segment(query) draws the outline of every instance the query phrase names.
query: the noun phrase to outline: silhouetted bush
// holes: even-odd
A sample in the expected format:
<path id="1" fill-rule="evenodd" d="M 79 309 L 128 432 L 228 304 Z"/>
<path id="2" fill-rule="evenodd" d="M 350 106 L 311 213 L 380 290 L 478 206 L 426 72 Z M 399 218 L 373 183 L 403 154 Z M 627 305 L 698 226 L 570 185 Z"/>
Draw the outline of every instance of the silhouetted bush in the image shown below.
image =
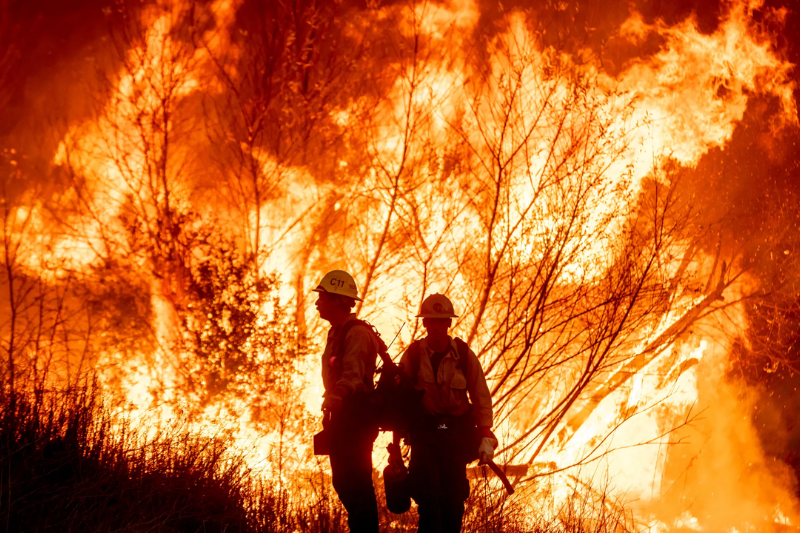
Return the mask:
<path id="1" fill-rule="evenodd" d="M 177 428 L 159 431 L 146 439 L 125 420 L 117 420 L 97 401 L 95 386 L 86 387 L 39 396 L 4 395 L 0 404 L 0 521 L 5 532 L 75 531 L 242 532 L 250 531 L 246 501 L 249 473 L 241 463 L 227 455 L 224 443 L 213 437 L 199 437 Z"/>
<path id="2" fill-rule="evenodd" d="M 0 395 L 0 529 L 9 532 L 105 532 L 218 533 L 346 533 L 346 515 L 322 468 L 308 481 L 312 494 L 295 492 L 291 484 L 281 489 L 250 470 L 242 457 L 231 451 L 224 437 L 192 434 L 181 422 L 136 427 L 126 415 L 117 415 L 101 403 L 96 385 L 89 385 L 51 393 Z M 484 487 L 475 487 L 467 505 L 463 532 L 546 533 L 617 533 L 628 530 L 629 519 L 622 508 L 603 502 L 596 506 L 577 495 L 564 505 L 555 520 L 531 520 L 530 511 L 517 506 L 498 492 L 488 495 Z M 382 532 L 416 531 L 416 512 L 393 516 L 385 508 L 382 483 L 376 472 L 374 481 L 378 495 Z"/>

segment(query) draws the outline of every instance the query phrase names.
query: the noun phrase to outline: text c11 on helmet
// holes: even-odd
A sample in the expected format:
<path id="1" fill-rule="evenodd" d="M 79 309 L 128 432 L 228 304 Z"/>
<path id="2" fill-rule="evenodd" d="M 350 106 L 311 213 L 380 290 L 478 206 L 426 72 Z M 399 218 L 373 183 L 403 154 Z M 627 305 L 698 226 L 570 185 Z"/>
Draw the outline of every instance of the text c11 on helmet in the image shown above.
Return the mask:
<path id="1" fill-rule="evenodd" d="M 358 296 L 357 286 L 353 277 L 345 271 L 341 270 L 334 270 L 327 273 L 320 282 L 313 292 L 322 292 L 344 296 L 351 298 L 357 301 L 363 301 Z"/>
<path id="2" fill-rule="evenodd" d="M 455 315 L 452 303 L 446 296 L 436 293 L 429 296 L 423 300 L 418 318 L 455 318 L 459 315 Z"/>

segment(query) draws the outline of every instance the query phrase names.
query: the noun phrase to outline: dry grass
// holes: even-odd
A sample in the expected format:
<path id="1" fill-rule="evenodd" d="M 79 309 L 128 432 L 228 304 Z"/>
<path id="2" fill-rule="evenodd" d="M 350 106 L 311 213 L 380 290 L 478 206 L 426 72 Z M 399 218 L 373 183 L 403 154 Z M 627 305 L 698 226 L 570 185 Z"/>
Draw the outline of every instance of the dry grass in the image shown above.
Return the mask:
<path id="1" fill-rule="evenodd" d="M 127 420 L 113 415 L 98 399 L 94 385 L 54 393 L 0 397 L 0 529 L 9 532 L 139 532 L 234 533 L 265 532 L 335 533 L 347 531 L 346 515 L 331 488 L 327 475 L 321 470 L 313 481 L 313 497 L 301 496 L 289 487 L 280 490 L 252 473 L 241 458 L 232 453 L 221 438 L 194 435 L 180 426 L 156 431 L 146 437 Z M 531 520 L 530 512 L 497 492 L 490 494 L 477 485 L 468 503 L 464 532 L 505 533 L 617 533 L 628 530 L 623 510 L 576 497 L 562 507 L 556 520 Z M 382 483 L 376 472 L 375 479 L 381 510 L 381 532 L 416 531 L 416 512 L 393 516 L 383 505 Z"/>
<path id="2" fill-rule="evenodd" d="M 201 438 L 179 430 L 159 433 L 145 440 L 124 421 L 114 420 L 97 400 L 92 386 L 43 396 L 3 396 L 0 408 L 0 447 L 0 524 L 8 532 L 81 531 L 238 532 L 250 530 L 246 502 L 249 479 L 243 465 L 227 457 L 222 443 L 212 438 Z"/>
<path id="3" fill-rule="evenodd" d="M 298 531 L 303 533 L 346 532 L 346 515 L 322 475 L 314 501 L 296 499 L 289 491 L 277 492 L 274 486 L 254 476 L 242 458 L 231 451 L 224 439 L 193 434 L 181 426 L 159 429 L 146 436 L 123 417 L 114 416 L 100 401 L 93 385 L 41 395 L 18 394 L 14 397 L 5 394 L 0 397 L 0 530 L 11 532 L 140 532 L 233 533 Z"/>

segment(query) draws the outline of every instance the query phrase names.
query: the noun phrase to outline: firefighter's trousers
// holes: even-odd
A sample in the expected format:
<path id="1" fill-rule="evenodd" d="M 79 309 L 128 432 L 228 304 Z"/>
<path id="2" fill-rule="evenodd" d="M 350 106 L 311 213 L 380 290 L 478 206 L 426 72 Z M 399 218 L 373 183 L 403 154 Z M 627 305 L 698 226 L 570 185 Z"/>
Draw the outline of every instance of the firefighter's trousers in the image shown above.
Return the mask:
<path id="1" fill-rule="evenodd" d="M 376 497 L 372 480 L 372 450 L 378 431 L 363 415 L 359 406 L 351 402 L 346 402 L 338 416 L 331 421 L 331 445 L 330 456 L 333 486 L 348 514 L 348 523 L 351 533 L 378 533 L 379 527 Z"/>
<path id="2" fill-rule="evenodd" d="M 410 437 L 411 453 L 409 472 L 412 495 L 418 506 L 419 522 L 418 533 L 460 533 L 464 511 L 464 501 L 469 497 L 469 484 L 466 474 L 466 457 L 465 442 L 469 442 L 469 429 L 462 424 L 452 421 L 448 423 L 428 424 L 424 427 L 412 429 Z"/>

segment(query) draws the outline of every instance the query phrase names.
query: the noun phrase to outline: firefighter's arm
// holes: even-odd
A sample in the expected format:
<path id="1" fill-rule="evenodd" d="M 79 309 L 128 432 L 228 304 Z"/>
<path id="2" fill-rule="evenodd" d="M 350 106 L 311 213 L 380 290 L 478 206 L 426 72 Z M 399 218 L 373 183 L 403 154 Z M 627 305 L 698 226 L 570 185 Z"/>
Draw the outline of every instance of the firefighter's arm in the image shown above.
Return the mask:
<path id="1" fill-rule="evenodd" d="M 332 391 L 325 397 L 337 397 L 344 399 L 355 391 L 359 385 L 363 384 L 368 360 L 374 361 L 377 354 L 377 349 L 370 332 L 364 326 L 354 326 L 347 334 L 344 345 L 344 353 L 342 357 L 342 372 Z"/>

